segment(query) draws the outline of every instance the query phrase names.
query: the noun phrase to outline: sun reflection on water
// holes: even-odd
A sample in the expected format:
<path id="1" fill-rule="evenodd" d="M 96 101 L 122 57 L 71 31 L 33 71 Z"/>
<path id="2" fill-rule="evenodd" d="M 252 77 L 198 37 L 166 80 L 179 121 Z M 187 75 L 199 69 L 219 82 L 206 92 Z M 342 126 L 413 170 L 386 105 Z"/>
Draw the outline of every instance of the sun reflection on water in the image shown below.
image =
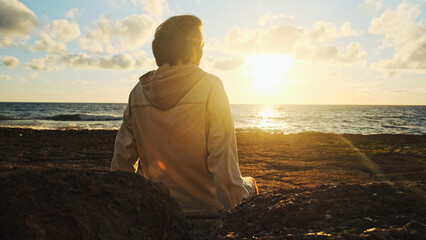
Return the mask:
<path id="1" fill-rule="evenodd" d="M 270 131 L 271 130 L 281 129 L 281 133 L 285 133 L 288 126 L 284 123 L 283 119 L 282 112 L 280 113 L 279 109 L 276 108 L 276 106 L 260 106 L 257 112 L 257 115 L 254 120 L 254 124 L 258 129 Z"/>

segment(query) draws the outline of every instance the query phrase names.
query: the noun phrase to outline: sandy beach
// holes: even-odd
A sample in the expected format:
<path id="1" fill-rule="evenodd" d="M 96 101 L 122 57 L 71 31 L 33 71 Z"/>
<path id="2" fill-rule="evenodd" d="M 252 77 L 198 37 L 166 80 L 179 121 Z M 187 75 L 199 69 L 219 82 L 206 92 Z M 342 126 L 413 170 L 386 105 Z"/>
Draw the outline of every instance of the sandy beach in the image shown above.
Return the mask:
<path id="1" fill-rule="evenodd" d="M 212 239 L 240 239 L 256 237 L 258 239 L 307 238 L 336 239 L 341 237 L 378 239 L 401 238 L 422 239 L 426 238 L 426 135 L 344 135 L 317 133 L 307 133 L 290 135 L 274 134 L 260 132 L 239 132 L 237 136 L 241 173 L 245 176 L 252 176 L 256 178 L 261 194 L 240 204 L 225 217 L 224 224 Z M 0 174 L 4 177 L 14 171 L 27 170 L 42 171 L 55 168 L 99 174 L 107 173 L 111 159 L 116 131 L 98 130 L 60 131 L 52 130 L 46 131 L 38 130 L 1 128 L 0 133 Z"/>

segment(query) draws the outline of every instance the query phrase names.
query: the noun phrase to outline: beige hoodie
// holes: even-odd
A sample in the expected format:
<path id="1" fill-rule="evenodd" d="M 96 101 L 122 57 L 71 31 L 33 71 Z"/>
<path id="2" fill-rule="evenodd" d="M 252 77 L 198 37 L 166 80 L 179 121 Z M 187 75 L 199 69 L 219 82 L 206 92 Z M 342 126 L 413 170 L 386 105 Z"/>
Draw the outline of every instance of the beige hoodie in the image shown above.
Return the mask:
<path id="1" fill-rule="evenodd" d="M 216 212 L 222 209 L 228 210 L 233 207 L 249 194 L 243 186 L 243 182 L 238 165 L 238 160 L 235 135 L 232 116 L 228 99 L 220 79 L 203 71 L 196 66 L 188 64 L 183 66 L 163 67 L 147 73 L 141 77 L 139 82 L 130 93 L 129 102 L 123 117 L 123 123 L 116 138 L 113 159 L 111 165 L 111 171 L 118 170 L 137 172 L 140 164 L 143 175 L 150 180 L 164 183 L 178 202 L 186 214 L 191 215 L 206 214 Z"/>

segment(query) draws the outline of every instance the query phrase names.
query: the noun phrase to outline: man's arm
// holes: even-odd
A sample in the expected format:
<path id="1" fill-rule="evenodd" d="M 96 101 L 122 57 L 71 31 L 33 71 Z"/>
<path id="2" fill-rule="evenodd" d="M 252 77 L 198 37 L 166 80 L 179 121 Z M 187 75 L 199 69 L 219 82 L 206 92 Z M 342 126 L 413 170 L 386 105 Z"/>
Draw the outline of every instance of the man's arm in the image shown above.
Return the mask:
<path id="1" fill-rule="evenodd" d="M 207 121 L 208 127 L 207 144 L 208 156 L 207 160 L 209 172 L 212 174 L 218 198 L 226 210 L 233 208 L 237 204 L 249 194 L 243 186 L 243 182 L 238 165 L 238 155 L 233 120 L 228 99 L 220 80 L 211 90 L 207 105 Z"/>
<path id="2" fill-rule="evenodd" d="M 136 144 L 133 132 L 131 110 L 131 105 L 130 100 L 123 115 L 123 122 L 119 130 L 115 141 L 113 159 L 112 159 L 110 171 L 115 171 L 120 170 L 130 172 L 136 172 L 138 168 L 138 163 L 139 157 L 138 157 Z"/>

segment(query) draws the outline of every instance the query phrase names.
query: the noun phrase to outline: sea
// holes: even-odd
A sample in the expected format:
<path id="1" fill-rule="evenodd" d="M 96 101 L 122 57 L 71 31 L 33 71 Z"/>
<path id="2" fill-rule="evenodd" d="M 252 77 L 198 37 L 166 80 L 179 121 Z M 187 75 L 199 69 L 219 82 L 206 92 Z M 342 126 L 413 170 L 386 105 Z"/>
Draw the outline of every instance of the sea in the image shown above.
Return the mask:
<path id="1" fill-rule="evenodd" d="M 258 105 L 234 104 L 231 107 L 233 113 L 236 132 L 255 131 L 264 131 L 276 134 L 290 134 L 306 132 L 315 132 L 345 134 L 343 133 L 368 135 L 379 134 L 395 134 L 422 135 L 426 134 L 426 106 L 347 105 Z M 63 130 L 118 130 L 122 122 L 122 116 L 127 104 L 119 103 L 22 103 L 0 102 L 0 127 Z"/>

